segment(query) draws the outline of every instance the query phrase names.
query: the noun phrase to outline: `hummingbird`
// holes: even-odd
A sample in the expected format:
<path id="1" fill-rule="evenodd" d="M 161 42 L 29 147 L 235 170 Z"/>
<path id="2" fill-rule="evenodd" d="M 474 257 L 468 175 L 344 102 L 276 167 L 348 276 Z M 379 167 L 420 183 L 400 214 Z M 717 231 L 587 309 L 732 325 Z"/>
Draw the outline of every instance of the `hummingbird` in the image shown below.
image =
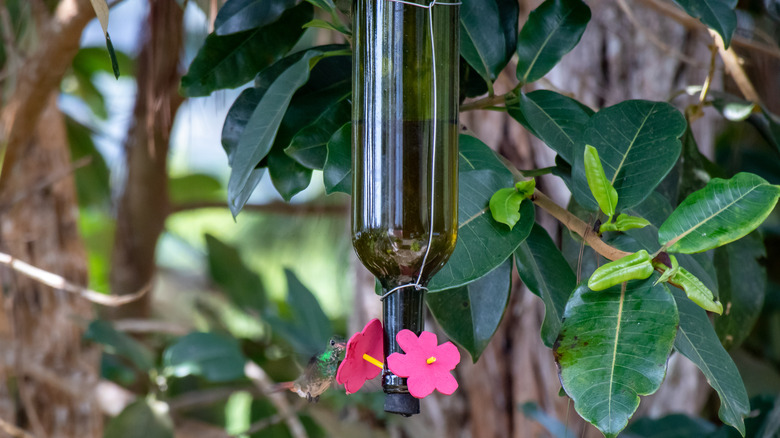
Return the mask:
<path id="1" fill-rule="evenodd" d="M 310 402 L 317 402 L 321 394 L 327 390 L 334 380 L 340 363 L 344 360 L 346 349 L 346 343 L 342 338 L 334 337 L 329 340 L 327 348 L 322 352 L 312 357 L 309 361 L 303 372 L 296 380 L 288 382 L 281 382 L 275 386 L 277 391 L 286 389 L 296 393 L 301 397 L 306 399 Z"/>

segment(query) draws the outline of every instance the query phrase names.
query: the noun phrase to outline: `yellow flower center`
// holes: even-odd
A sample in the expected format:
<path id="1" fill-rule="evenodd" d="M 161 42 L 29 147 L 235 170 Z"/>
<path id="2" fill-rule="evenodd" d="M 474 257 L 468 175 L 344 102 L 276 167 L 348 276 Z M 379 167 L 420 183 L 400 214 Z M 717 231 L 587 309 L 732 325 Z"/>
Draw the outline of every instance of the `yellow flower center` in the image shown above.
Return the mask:
<path id="1" fill-rule="evenodd" d="M 426 360 L 427 364 L 431 364 L 435 362 L 436 361 L 436 357 L 432 356 L 433 357 L 430 357 Z"/>

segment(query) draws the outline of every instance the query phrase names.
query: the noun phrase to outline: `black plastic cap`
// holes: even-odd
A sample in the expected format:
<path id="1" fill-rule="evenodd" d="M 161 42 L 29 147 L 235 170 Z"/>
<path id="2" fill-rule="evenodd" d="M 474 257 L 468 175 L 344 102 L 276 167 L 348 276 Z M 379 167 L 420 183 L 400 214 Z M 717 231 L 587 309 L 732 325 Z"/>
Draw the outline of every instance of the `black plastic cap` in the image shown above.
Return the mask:
<path id="1" fill-rule="evenodd" d="M 391 393 L 386 395 L 384 406 L 384 410 L 387 412 L 401 415 L 407 417 L 420 413 L 420 404 L 419 400 L 408 393 Z"/>

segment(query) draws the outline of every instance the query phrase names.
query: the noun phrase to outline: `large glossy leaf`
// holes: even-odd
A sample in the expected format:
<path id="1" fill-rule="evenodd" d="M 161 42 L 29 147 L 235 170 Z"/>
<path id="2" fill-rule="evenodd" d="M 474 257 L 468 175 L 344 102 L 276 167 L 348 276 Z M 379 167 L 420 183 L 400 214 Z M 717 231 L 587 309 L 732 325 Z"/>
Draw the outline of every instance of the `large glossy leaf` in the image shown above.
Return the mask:
<path id="1" fill-rule="evenodd" d="M 729 46 L 733 34 L 737 26 L 737 16 L 734 10 L 739 0 L 673 0 L 693 18 L 698 18 L 704 24 L 718 33 L 722 37 L 725 47 Z"/>
<path id="2" fill-rule="evenodd" d="M 537 137 L 544 142 L 570 164 L 574 163 L 574 152 L 577 148 L 586 125 L 593 111 L 571 98 L 549 90 L 537 90 L 526 94 L 520 94 L 517 101 L 507 105 L 508 113 Z"/>
<path id="3" fill-rule="evenodd" d="M 513 54 L 517 31 L 519 10 L 517 0 L 463 0 L 460 9 L 460 35 L 461 45 L 460 50 L 463 57 L 486 81 L 491 82 L 495 80 L 506 65 Z"/>
<path id="4" fill-rule="evenodd" d="M 268 303 L 265 291 L 257 274 L 249 269 L 243 262 L 239 253 L 234 247 L 228 245 L 211 235 L 205 234 L 209 271 L 212 279 L 237 306 L 256 314 L 262 314 L 267 308 Z"/>
<path id="5" fill-rule="evenodd" d="M 652 279 L 631 284 L 622 293 L 620 285 L 597 293 L 589 290 L 584 284 L 577 288 L 567 304 L 560 336 L 556 343 L 555 356 L 559 365 L 561 382 L 565 391 L 574 401 L 577 412 L 586 420 L 592 423 L 607 437 L 615 437 L 625 426 L 639 404 L 639 395 L 648 395 L 656 391 L 664 379 L 667 359 L 675 338 L 678 316 L 674 300 L 664 284 L 654 286 Z"/>
<path id="6" fill-rule="evenodd" d="M 729 243 L 746 235 L 758 227 L 771 212 L 780 196 L 780 186 L 771 185 L 756 175 L 748 173 L 740 173 L 727 180 L 717 178 L 713 179 L 702 189 L 693 193 L 682 202 L 660 227 L 658 239 L 662 245 L 667 245 L 670 252 L 691 253 L 702 252 Z"/>
<path id="7" fill-rule="evenodd" d="M 235 217 L 243 207 L 241 196 L 251 179 L 252 174 L 255 168 L 271 149 L 279 126 L 295 91 L 305 83 L 309 77 L 311 59 L 322 54 L 316 50 L 310 50 L 288 68 L 282 72 L 268 88 L 255 108 L 242 133 L 235 151 L 235 156 L 233 160 L 233 168 L 228 185 L 228 204 Z"/>
<path id="8" fill-rule="evenodd" d="M 513 186 L 514 182 L 511 172 L 506 168 L 489 147 L 477 139 L 467 135 L 461 135 L 459 141 L 459 219 L 458 240 L 454 251 L 448 262 L 433 278 L 427 287 L 432 291 L 439 291 L 464 285 L 483 276 L 505 261 L 528 235 L 534 222 L 534 208 L 530 201 L 522 202 L 520 209 L 521 218 L 511 230 L 504 224 L 498 223 L 492 218 L 488 206 L 491 196 L 500 189 Z"/>
<path id="9" fill-rule="evenodd" d="M 165 350 L 163 354 L 164 374 L 179 377 L 190 375 L 197 375 L 213 382 L 225 382 L 239 379 L 244 376 L 244 367 L 246 360 L 236 339 L 215 333 L 193 332 L 179 339 Z"/>
<path id="10" fill-rule="evenodd" d="M 118 416 L 111 419 L 104 432 L 104 438 L 174 438 L 174 426 L 169 414 L 169 408 L 166 403 L 147 399 L 139 399 L 126 407 Z"/>
<path id="11" fill-rule="evenodd" d="M 763 242 L 756 231 L 747 236 L 726 246 L 719 248 L 715 251 L 715 261 L 717 268 L 719 288 L 719 298 L 724 306 L 724 313 L 720 316 L 715 318 L 715 329 L 724 347 L 728 349 L 739 346 L 750 333 L 760 314 L 763 306 L 766 290 L 766 268 L 759 263 L 759 259 L 765 257 L 765 250 Z"/>
<path id="12" fill-rule="evenodd" d="M 646 198 L 664 178 L 676 163 L 680 155 L 681 145 L 679 138 L 688 124 L 680 112 L 667 103 L 638 100 L 629 100 L 601 110 L 589 119 L 581 143 L 575 150 L 572 191 L 578 202 L 587 208 L 596 209 L 596 203 L 588 189 L 583 163 L 584 144 L 589 144 L 596 148 L 603 164 L 605 173 L 616 190 L 619 196 L 617 211 L 636 205 Z"/>
<path id="13" fill-rule="evenodd" d="M 560 330 L 565 306 L 569 296 L 576 286 L 576 276 L 561 253 L 545 230 L 539 224 L 534 224 L 528 238 L 522 242 L 515 252 L 516 265 L 520 277 L 530 291 L 542 299 L 545 306 L 545 315 L 541 330 L 541 337 L 546 346 L 552 348 Z"/>
<path id="14" fill-rule="evenodd" d="M 181 88 L 184 95 L 189 97 L 206 96 L 219 89 L 238 87 L 248 82 L 260 71 L 279 59 L 293 47 L 303 33 L 302 25 L 312 19 L 313 9 L 309 3 L 302 3 L 297 6 L 284 12 L 280 18 L 269 25 L 238 33 L 222 36 L 213 33 L 209 35 L 181 81 Z"/>
<path id="15" fill-rule="evenodd" d="M 519 35 L 517 50 L 518 57 L 517 72 L 517 78 L 523 83 L 529 83 L 538 80 L 550 71 L 561 59 L 565 55 L 576 46 L 585 30 L 591 16 L 590 8 L 583 2 L 579 0 L 547 0 L 531 12 Z"/>
<path id="16" fill-rule="evenodd" d="M 280 17 L 284 11 L 294 6 L 298 2 L 295 0 L 228 0 L 220 9 L 217 15 L 214 23 L 215 33 L 219 36 L 241 32 L 268 25 Z"/>
<path id="17" fill-rule="evenodd" d="M 675 349 L 689 359 L 702 371 L 711 387 L 716 390 L 720 398 L 721 404 L 719 411 L 719 418 L 725 423 L 737 428 L 744 437 L 745 430 L 744 419 L 750 410 L 748 397 L 740 375 L 733 361 L 721 344 L 713 328 L 705 311 L 686 297 L 684 292 L 676 288 L 671 288 L 680 314 L 680 324 L 677 336 L 674 343 Z"/>
<path id="18" fill-rule="evenodd" d="M 131 362 L 139 371 L 146 372 L 150 371 L 154 366 L 154 356 L 149 348 L 139 342 L 126 334 L 116 330 L 110 322 L 102 320 L 94 320 L 89 325 L 84 335 L 85 339 L 98 343 L 103 345 L 106 352 L 117 355 Z"/>
<path id="19" fill-rule="evenodd" d="M 512 257 L 483 277 L 464 286 L 426 295 L 426 302 L 436 320 L 449 338 L 468 351 L 475 363 L 481 354 L 487 346 L 501 321 L 509 299 L 511 289 Z"/>
<path id="20" fill-rule="evenodd" d="M 654 418 L 646 417 L 638 419 L 629 426 L 621 436 L 627 438 L 676 438 L 699 437 L 709 437 L 716 429 L 715 425 L 703 419 L 692 417 L 682 414 L 672 414 L 659 418 Z"/>
<path id="21" fill-rule="evenodd" d="M 329 140 L 327 146 L 327 156 L 323 171 L 323 177 L 326 193 L 340 192 L 351 194 L 352 178 L 352 151 L 351 144 L 352 124 L 349 122 L 338 129 Z"/>

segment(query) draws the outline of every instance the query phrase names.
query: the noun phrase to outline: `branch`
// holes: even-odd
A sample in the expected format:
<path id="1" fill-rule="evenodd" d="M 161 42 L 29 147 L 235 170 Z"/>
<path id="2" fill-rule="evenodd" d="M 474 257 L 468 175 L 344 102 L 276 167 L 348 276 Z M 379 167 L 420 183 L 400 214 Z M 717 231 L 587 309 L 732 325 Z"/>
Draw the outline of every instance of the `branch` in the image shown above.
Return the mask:
<path id="1" fill-rule="evenodd" d="M 247 361 L 245 368 L 245 374 L 264 393 L 265 393 L 271 402 L 276 407 L 277 411 L 287 425 L 290 432 L 293 438 L 307 438 L 307 434 L 299 418 L 294 410 L 290 407 L 284 394 L 273 391 L 273 383 L 269 377 L 261 367 L 252 361 Z"/>
<path id="2" fill-rule="evenodd" d="M 759 96 L 741 65 L 738 57 L 732 47 L 726 50 L 722 39 L 716 32 L 709 30 L 710 34 L 718 48 L 718 50 L 728 72 L 734 80 L 746 100 L 757 103 L 761 103 Z"/>
<path id="3" fill-rule="evenodd" d="M 28 432 L 12 424 L 7 422 L 0 417 L 0 430 L 7 434 L 13 438 L 35 438 L 35 436 Z"/>
<path id="4" fill-rule="evenodd" d="M 319 215 L 345 215 L 349 214 L 349 206 L 345 204 L 325 204 L 311 203 L 297 204 L 278 201 L 265 204 L 247 204 L 243 207 L 243 211 L 282 214 L 294 216 Z M 228 208 L 226 202 L 216 201 L 195 201 L 177 204 L 171 206 L 171 214 L 187 211 L 208 208 Z"/>
<path id="5" fill-rule="evenodd" d="M 112 307 L 117 307 L 139 299 L 143 296 L 153 287 L 151 282 L 139 290 L 131 294 L 119 296 L 110 296 L 75 284 L 70 282 L 61 276 L 36 267 L 15 258 L 8 254 L 0 252 L 0 263 L 8 266 L 14 270 L 38 282 L 56 289 L 63 290 L 80 296 L 94 303 Z"/>
<path id="6" fill-rule="evenodd" d="M 504 104 L 506 100 L 505 95 L 495 95 L 491 96 L 487 96 L 483 98 L 468 102 L 460 106 L 460 111 L 462 112 L 474 110 L 487 109 L 495 106 L 500 104 Z"/>
<path id="7" fill-rule="evenodd" d="M 537 189 L 531 199 L 534 203 L 554 217 L 570 230 L 578 234 L 599 254 L 610 260 L 617 260 L 631 253 L 622 251 L 607 244 L 599 238 L 589 225 L 568 211 L 558 205 L 551 199 Z"/>

